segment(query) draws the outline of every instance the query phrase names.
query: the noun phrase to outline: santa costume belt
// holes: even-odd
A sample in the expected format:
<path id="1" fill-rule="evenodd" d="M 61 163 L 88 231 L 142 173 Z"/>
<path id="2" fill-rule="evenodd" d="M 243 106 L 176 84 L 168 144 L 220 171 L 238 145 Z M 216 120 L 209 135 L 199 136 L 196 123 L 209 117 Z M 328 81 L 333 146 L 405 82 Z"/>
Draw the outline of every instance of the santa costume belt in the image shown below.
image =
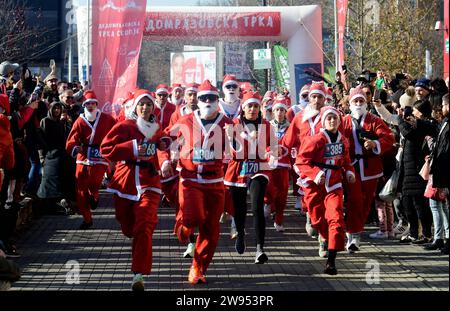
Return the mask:
<path id="1" fill-rule="evenodd" d="M 321 162 L 311 161 L 311 164 L 315 166 L 319 166 L 318 167 L 326 169 L 339 170 L 341 169 L 341 167 L 334 165 L 323 163 Z"/>
<path id="2" fill-rule="evenodd" d="M 133 165 L 138 166 L 145 169 L 148 169 L 151 175 L 155 176 L 158 175 L 158 172 L 155 167 L 153 163 L 149 162 L 141 162 L 133 161 L 129 160 L 131 161 L 125 161 L 125 163 L 129 165 Z"/>
<path id="3" fill-rule="evenodd" d="M 219 174 L 216 172 L 212 172 L 214 171 L 208 172 L 203 172 L 193 171 L 185 169 L 183 169 L 183 171 L 193 174 L 198 174 L 202 176 L 216 176 Z"/>

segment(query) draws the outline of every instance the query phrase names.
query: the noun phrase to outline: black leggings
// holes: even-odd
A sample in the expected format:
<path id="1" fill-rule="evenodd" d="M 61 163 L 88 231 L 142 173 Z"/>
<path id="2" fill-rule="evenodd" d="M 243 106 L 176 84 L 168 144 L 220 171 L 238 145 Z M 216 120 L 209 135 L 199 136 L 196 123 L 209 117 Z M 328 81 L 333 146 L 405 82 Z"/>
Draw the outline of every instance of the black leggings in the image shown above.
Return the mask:
<path id="1" fill-rule="evenodd" d="M 431 230 L 432 222 L 432 216 L 431 211 L 429 207 L 429 200 L 422 195 L 403 195 L 402 199 L 402 203 L 405 209 L 410 226 L 410 235 L 415 238 L 419 238 L 419 219 L 422 226 L 422 234 L 424 237 L 431 238 L 432 236 Z"/>
<path id="2" fill-rule="evenodd" d="M 266 178 L 262 176 L 258 176 L 250 181 L 249 187 L 230 187 L 230 191 L 232 196 L 235 212 L 234 218 L 238 234 L 243 236 L 247 212 L 247 189 L 249 189 L 250 197 L 250 201 L 254 217 L 254 224 L 256 239 L 256 243 L 261 245 L 262 248 L 264 244 L 265 232 L 264 201 L 264 196 L 268 182 Z"/>

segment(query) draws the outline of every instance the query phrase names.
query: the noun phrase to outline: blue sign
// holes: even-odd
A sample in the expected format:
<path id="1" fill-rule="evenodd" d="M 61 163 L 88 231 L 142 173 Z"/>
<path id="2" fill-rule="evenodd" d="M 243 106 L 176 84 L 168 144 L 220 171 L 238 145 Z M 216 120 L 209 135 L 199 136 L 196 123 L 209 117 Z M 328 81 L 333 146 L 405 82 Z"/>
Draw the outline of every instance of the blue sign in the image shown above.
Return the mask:
<path id="1" fill-rule="evenodd" d="M 301 89 L 304 85 L 309 83 L 314 80 L 315 81 L 321 80 L 318 78 L 312 77 L 312 76 L 306 73 L 305 74 L 305 70 L 309 71 L 311 69 L 318 73 L 322 76 L 322 65 L 319 63 L 311 63 L 307 64 L 294 64 L 295 72 L 296 97 L 299 93 Z"/>

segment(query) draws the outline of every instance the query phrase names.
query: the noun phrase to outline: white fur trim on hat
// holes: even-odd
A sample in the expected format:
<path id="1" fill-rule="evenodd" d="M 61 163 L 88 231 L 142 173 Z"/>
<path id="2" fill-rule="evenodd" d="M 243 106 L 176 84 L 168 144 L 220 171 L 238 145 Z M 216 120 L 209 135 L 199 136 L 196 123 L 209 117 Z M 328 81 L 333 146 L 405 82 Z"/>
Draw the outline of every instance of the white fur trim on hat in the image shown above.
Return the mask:
<path id="1" fill-rule="evenodd" d="M 82 104 L 82 107 L 86 106 L 84 105 L 88 103 L 95 102 L 98 106 L 98 100 L 94 98 L 89 99 L 85 100 Z"/>
<path id="2" fill-rule="evenodd" d="M 198 92 L 198 88 L 196 87 L 189 87 L 185 89 L 186 92 L 190 91 L 194 92 Z"/>
<path id="3" fill-rule="evenodd" d="M 277 108 L 284 108 L 287 112 L 288 108 L 287 105 L 286 105 L 282 103 L 276 103 L 272 106 L 272 110 L 275 110 Z"/>
<path id="4" fill-rule="evenodd" d="M 367 101 L 366 97 L 362 94 L 355 94 L 354 96 L 350 98 L 349 102 L 351 103 L 352 102 L 357 98 L 362 98 L 366 101 Z"/>
<path id="5" fill-rule="evenodd" d="M 339 119 L 340 115 L 339 112 L 334 109 L 326 109 L 323 113 L 321 117 L 321 121 L 322 127 L 324 127 L 324 123 L 327 116 L 327 115 L 332 114 L 336 115 Z"/>
<path id="6" fill-rule="evenodd" d="M 206 91 L 202 91 L 198 92 L 197 97 L 204 96 L 202 95 L 207 95 L 212 94 L 210 95 L 215 95 L 219 96 L 219 93 L 217 91 L 209 90 L 204 90 Z"/>
<path id="7" fill-rule="evenodd" d="M 234 84 L 238 86 L 239 88 L 239 83 L 235 80 L 230 80 L 226 81 L 224 84 L 223 82 L 223 87 L 226 87 L 227 85 Z"/>
<path id="8" fill-rule="evenodd" d="M 257 103 L 258 105 L 262 105 L 261 104 L 260 100 L 259 100 L 255 98 L 249 98 L 249 99 L 245 101 L 242 105 L 242 109 L 243 108 L 247 105 L 251 103 Z"/>
<path id="9" fill-rule="evenodd" d="M 155 99 L 149 94 L 147 93 L 146 93 L 139 95 L 134 101 L 132 107 L 131 105 L 131 109 L 133 112 L 136 108 L 136 107 L 140 100 L 146 97 L 150 99 L 153 103 L 153 104 L 155 103 Z"/>
<path id="10" fill-rule="evenodd" d="M 162 93 L 166 93 L 168 94 L 169 92 L 167 88 L 160 88 L 158 89 L 157 89 L 155 93 L 158 94 Z"/>
<path id="11" fill-rule="evenodd" d="M 309 95 L 307 96 L 311 96 L 313 94 L 319 94 L 325 97 L 326 95 L 323 91 L 316 89 L 314 90 L 309 90 Z"/>

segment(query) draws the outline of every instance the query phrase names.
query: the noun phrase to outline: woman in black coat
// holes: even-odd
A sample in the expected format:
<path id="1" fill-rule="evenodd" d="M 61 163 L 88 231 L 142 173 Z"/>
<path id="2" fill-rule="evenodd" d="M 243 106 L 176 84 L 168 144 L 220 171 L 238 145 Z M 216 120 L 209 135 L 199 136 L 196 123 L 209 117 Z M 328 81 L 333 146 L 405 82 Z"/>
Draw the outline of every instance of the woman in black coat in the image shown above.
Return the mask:
<path id="1" fill-rule="evenodd" d="M 54 102 L 49 106 L 48 116 L 41 120 L 40 126 L 40 130 L 42 146 L 40 146 L 39 153 L 40 160 L 43 167 L 42 180 L 37 194 L 39 198 L 47 199 L 53 204 L 64 196 L 62 185 L 64 184 L 64 169 L 66 155 L 65 151 L 66 135 L 67 129 L 64 122 L 61 122 L 62 104 L 58 102 Z"/>
<path id="2" fill-rule="evenodd" d="M 435 137 L 438 124 L 431 118 L 431 103 L 425 99 L 414 102 L 412 115 L 403 117 L 399 123 L 399 128 L 401 133 L 405 139 L 403 155 L 401 161 L 401 179 L 402 203 L 406 211 L 410 227 L 410 234 L 402 238 L 401 243 L 408 243 L 421 244 L 428 243 L 431 239 L 432 235 L 431 231 L 432 217 L 429 207 L 428 199 L 424 197 L 424 193 L 427 182 L 419 175 L 420 170 L 425 162 L 425 157 L 431 153 L 425 138 L 427 136 Z M 419 240 L 418 223 L 419 218 L 422 226 L 422 236 Z"/>

